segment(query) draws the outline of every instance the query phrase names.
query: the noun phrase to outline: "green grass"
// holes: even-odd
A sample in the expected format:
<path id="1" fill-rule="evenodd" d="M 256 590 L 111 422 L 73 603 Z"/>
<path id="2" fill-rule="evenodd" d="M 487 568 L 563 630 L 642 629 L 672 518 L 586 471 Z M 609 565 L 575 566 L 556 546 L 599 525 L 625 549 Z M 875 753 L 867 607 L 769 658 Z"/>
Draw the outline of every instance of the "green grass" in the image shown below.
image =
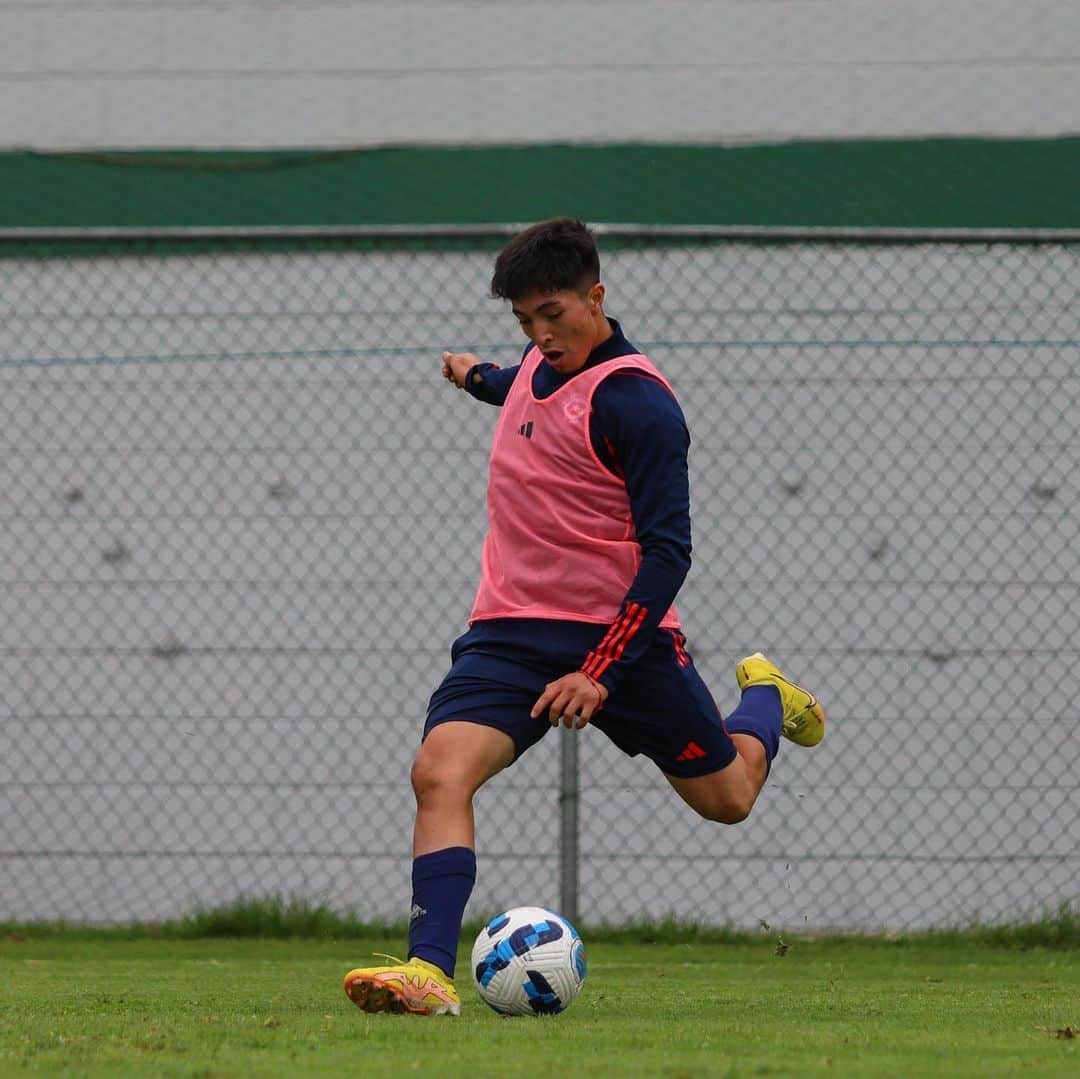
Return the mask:
<path id="1" fill-rule="evenodd" d="M 126 939 L 25 927 L 0 938 L 0 1074 L 204 1076 L 386 1075 L 575 1077 L 926 1076 L 1072 1076 L 1080 1074 L 1080 1020 L 1080 949 L 988 941 L 975 933 L 891 939 L 787 939 L 787 954 L 778 955 L 776 934 L 714 936 L 671 925 L 638 928 L 616 940 L 610 932 L 586 933 L 591 971 L 581 996 L 564 1015 L 540 1019 L 501 1019 L 479 1002 L 469 983 L 464 954 L 459 982 L 465 1004 L 459 1020 L 364 1015 L 340 991 L 341 975 L 379 951 L 402 954 L 401 935 L 339 939 L 172 939 L 146 931 Z M 666 943 L 642 943 L 639 938 L 667 934 Z"/>
<path id="2" fill-rule="evenodd" d="M 227 904 L 196 908 L 184 917 L 164 922 L 91 925 L 56 922 L 0 922 L 0 938 L 103 940 L 241 938 L 277 939 L 366 940 L 406 934 L 407 921 L 389 925 L 364 921 L 356 913 L 344 912 L 306 899 L 277 896 L 242 896 Z M 976 923 L 957 929 L 917 931 L 890 936 L 892 944 L 927 942 L 946 944 L 951 942 L 976 943 L 992 947 L 1080 949 L 1080 904 L 1061 903 L 1056 909 L 1025 923 L 984 926 Z M 616 927 L 587 925 L 590 942 L 691 944 L 750 943 L 760 939 L 760 933 L 721 927 L 709 927 L 669 917 L 621 924 Z M 878 942 L 878 936 L 832 934 L 829 939 Z M 464 926 L 462 939 L 471 939 L 485 923 L 482 918 Z"/>

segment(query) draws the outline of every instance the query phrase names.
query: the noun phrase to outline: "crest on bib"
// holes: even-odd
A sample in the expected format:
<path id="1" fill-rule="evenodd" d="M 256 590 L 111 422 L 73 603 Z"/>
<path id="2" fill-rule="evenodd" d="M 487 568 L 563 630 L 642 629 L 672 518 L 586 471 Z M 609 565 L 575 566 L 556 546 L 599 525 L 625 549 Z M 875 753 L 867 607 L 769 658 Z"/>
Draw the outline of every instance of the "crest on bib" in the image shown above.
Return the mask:
<path id="1" fill-rule="evenodd" d="M 588 406 L 586 399 L 577 395 L 566 400 L 563 406 L 565 416 L 571 420 L 578 420 L 586 413 Z"/>

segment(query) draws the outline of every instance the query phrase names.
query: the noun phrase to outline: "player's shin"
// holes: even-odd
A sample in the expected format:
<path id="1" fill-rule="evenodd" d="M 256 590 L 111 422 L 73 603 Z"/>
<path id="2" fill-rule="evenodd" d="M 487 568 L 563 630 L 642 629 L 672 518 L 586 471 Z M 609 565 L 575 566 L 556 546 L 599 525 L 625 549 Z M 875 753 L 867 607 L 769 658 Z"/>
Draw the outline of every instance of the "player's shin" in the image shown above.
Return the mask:
<path id="1" fill-rule="evenodd" d="M 464 911 L 475 882 L 476 860 L 474 850 L 463 846 L 454 846 L 420 855 L 413 862 L 412 879 L 413 893 L 409 929 L 409 958 L 418 958 L 435 965 L 451 979 L 454 975 L 458 942 Z"/>
<path id="2" fill-rule="evenodd" d="M 779 691 L 772 685 L 749 686 L 743 693 L 739 705 L 725 720 L 725 728 L 730 735 L 747 734 L 757 738 L 764 747 L 768 764 L 772 762 L 778 751 L 782 727 L 782 709 Z"/>

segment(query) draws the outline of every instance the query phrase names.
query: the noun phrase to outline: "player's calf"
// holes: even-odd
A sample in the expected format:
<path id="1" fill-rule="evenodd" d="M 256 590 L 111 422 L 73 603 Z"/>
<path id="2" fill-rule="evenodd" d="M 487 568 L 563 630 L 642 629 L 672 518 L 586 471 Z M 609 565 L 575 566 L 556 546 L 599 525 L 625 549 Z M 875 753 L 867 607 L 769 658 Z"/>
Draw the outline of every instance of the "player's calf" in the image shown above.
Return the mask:
<path id="1" fill-rule="evenodd" d="M 749 816 L 762 784 L 760 778 L 753 774 L 746 760 L 740 755 L 722 770 L 697 777 L 665 776 L 687 804 L 705 820 L 732 825 L 742 822 Z"/>

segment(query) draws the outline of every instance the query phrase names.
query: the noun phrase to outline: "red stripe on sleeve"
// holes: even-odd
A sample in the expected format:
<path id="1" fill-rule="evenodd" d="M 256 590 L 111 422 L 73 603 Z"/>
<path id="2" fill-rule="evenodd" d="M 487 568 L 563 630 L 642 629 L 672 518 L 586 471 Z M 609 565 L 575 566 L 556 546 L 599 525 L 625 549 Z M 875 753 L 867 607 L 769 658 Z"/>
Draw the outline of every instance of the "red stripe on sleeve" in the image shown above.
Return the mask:
<path id="1" fill-rule="evenodd" d="M 621 613 L 611 625 L 605 635 L 595 648 L 589 653 L 582 667 L 582 671 L 597 679 L 610 663 L 609 657 L 614 643 L 627 629 L 631 618 L 638 605 L 632 603 L 627 606 L 627 610 Z"/>
<path id="2" fill-rule="evenodd" d="M 582 670 L 595 679 L 599 679 L 612 663 L 616 662 L 623 656 L 627 644 L 640 629 L 648 614 L 648 609 L 634 603 L 629 603 L 625 612 L 612 625 L 600 644 L 588 656 Z"/>
<path id="3" fill-rule="evenodd" d="M 637 609 L 638 604 L 630 603 L 626 610 L 619 615 L 609 628 L 602 639 L 589 655 L 590 659 L 594 661 L 610 655 L 614 643 L 619 636 L 624 633 L 630 620 Z"/>
<path id="4" fill-rule="evenodd" d="M 620 660 L 629 641 L 640 629 L 648 614 L 648 609 L 640 606 L 628 631 L 618 643 L 613 659 Z"/>

